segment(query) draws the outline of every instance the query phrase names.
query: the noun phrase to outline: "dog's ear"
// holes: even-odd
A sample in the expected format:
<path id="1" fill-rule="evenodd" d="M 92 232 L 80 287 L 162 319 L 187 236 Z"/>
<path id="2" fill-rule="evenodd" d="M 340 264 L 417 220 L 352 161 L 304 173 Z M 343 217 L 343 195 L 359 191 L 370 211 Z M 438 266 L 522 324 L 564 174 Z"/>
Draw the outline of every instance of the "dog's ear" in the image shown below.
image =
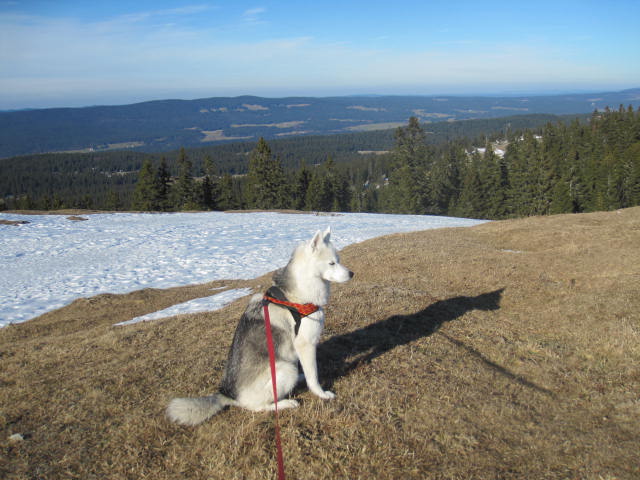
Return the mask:
<path id="1" fill-rule="evenodd" d="M 322 233 L 319 229 L 311 240 L 310 239 L 309 245 L 314 252 L 319 246 L 322 241 L 323 235 Z"/>
<path id="2" fill-rule="evenodd" d="M 327 244 L 329 243 L 330 239 L 331 232 L 331 228 L 329 225 L 324 232 L 323 235 L 323 241 Z"/>

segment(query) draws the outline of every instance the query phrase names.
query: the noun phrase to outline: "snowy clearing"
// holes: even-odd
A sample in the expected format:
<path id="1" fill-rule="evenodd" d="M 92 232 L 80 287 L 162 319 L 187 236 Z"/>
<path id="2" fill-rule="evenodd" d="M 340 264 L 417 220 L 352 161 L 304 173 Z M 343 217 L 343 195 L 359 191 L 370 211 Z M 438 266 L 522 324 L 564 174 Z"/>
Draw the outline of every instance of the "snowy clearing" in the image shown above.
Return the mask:
<path id="1" fill-rule="evenodd" d="M 333 233 L 332 239 L 338 248 L 386 234 L 446 227 L 471 226 L 483 221 L 448 217 L 346 213 L 334 215 L 259 213 L 237 213 L 207 212 L 201 213 L 141 214 L 125 213 L 88 215 L 88 221 L 74 222 L 61 215 L 20 215 L 0 213 L 0 220 L 30 222 L 22 225 L 0 225 L 0 326 L 25 321 L 66 305 L 75 299 L 105 293 L 124 293 L 144 288 L 163 288 L 202 283 L 222 279 L 251 279 L 285 265 L 296 244 L 311 237 L 315 231 L 331 226 Z"/>

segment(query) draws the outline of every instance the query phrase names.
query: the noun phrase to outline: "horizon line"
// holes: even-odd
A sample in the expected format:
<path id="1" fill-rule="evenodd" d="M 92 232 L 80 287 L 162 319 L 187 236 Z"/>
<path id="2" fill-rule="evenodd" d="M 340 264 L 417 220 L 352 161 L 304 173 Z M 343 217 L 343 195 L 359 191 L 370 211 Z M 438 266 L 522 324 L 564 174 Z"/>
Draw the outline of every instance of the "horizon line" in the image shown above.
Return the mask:
<path id="1" fill-rule="evenodd" d="M 483 92 L 479 90 L 475 93 L 360 93 L 325 95 L 260 95 L 248 93 L 237 95 L 215 96 L 197 96 L 171 97 L 171 96 L 124 102 L 89 103 L 80 105 L 28 107 L 8 108 L 0 109 L 1 113 L 38 110 L 95 108 L 102 107 L 116 107 L 168 101 L 185 102 L 214 99 L 223 99 L 258 98 L 273 100 L 292 98 L 296 99 L 305 98 L 320 99 L 339 98 L 373 98 L 396 97 L 415 97 L 428 98 L 447 97 L 464 98 L 468 97 L 483 98 L 497 98 L 504 97 L 508 98 L 529 97 L 550 97 L 562 95 L 579 95 L 632 92 L 640 89 L 640 85 L 634 87 L 618 89 L 605 89 L 601 88 L 585 89 L 586 88 L 572 90 L 559 88 L 545 90 L 525 89 L 507 89 L 503 91 L 493 93 Z"/>

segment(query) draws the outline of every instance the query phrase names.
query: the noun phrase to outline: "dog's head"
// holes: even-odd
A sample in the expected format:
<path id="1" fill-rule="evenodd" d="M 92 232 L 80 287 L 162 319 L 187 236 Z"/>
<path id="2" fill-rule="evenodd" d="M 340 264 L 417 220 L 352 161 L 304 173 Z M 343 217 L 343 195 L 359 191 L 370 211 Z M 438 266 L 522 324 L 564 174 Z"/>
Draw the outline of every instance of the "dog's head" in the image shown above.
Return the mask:
<path id="1" fill-rule="evenodd" d="M 324 232 L 318 231 L 309 242 L 306 247 L 314 260 L 314 264 L 322 278 L 327 281 L 341 283 L 350 280 L 355 274 L 339 262 L 341 261 L 334 246 L 330 241 L 331 229 L 327 228 Z"/>

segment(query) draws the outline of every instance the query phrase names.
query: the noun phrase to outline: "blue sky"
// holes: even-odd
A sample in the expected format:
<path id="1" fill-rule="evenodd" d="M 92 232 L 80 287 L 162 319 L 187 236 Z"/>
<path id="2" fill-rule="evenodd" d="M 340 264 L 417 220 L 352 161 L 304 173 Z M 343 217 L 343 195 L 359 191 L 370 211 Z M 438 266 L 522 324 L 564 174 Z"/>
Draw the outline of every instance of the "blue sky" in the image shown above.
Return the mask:
<path id="1" fill-rule="evenodd" d="M 640 86 L 640 1 L 471 1 L 292 1 L 132 1 L 0 0 L 0 109 L 125 103 L 162 98 L 191 98 L 250 94 L 266 96 L 377 94 L 490 94 L 615 90 Z"/>

